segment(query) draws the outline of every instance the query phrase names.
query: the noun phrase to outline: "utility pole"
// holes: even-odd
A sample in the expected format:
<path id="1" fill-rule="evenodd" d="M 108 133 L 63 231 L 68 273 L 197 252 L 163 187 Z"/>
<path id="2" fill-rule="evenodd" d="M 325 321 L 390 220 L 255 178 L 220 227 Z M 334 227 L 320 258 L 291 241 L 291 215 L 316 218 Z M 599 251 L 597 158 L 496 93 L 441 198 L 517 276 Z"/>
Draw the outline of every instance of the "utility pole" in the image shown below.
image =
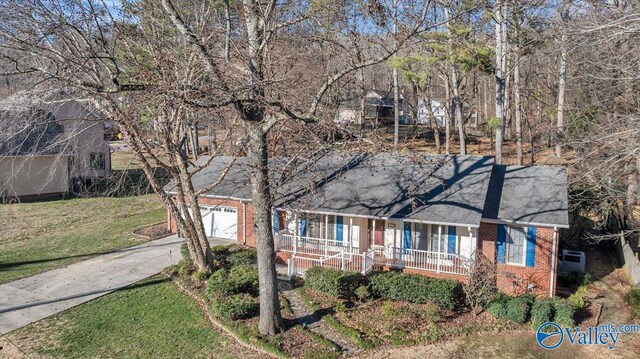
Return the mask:
<path id="1" fill-rule="evenodd" d="M 393 82 L 394 106 L 394 150 L 397 151 L 398 150 L 399 136 L 399 98 L 398 79 L 398 75 L 397 68 L 394 66 L 392 70 Z M 397 0 L 393 0 L 394 13 L 393 26 L 393 32 L 394 50 L 397 55 L 397 25 L 398 7 Z"/>

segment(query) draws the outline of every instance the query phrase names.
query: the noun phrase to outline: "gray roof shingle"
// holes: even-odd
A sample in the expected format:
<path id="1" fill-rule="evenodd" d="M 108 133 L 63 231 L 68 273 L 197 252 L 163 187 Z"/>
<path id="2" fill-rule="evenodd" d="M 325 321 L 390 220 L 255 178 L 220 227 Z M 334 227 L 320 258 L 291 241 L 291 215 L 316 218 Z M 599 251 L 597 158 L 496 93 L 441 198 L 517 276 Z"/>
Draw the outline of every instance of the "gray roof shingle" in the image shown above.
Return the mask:
<path id="1" fill-rule="evenodd" d="M 496 165 L 494 168 L 485 205 L 483 218 L 503 222 L 510 222 L 522 224 L 541 225 L 550 225 L 565 228 L 569 228 L 568 209 L 567 178 L 564 167 L 550 166 L 514 166 Z"/>

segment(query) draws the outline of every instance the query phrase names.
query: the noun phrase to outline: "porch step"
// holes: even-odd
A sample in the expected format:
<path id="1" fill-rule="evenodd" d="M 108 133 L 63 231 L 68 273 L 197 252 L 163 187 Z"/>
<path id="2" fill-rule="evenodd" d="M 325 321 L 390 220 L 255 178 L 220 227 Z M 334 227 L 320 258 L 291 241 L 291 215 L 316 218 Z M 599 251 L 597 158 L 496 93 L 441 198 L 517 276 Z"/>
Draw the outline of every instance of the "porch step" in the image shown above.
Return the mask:
<path id="1" fill-rule="evenodd" d="M 361 350 L 357 345 L 337 332 L 332 328 L 326 325 L 318 313 L 311 311 L 300 297 L 295 291 L 292 284 L 289 282 L 278 281 L 278 288 L 284 296 L 289 302 L 296 321 L 312 332 L 317 334 L 331 342 L 342 351 L 344 355 L 348 356 L 358 352 Z"/>

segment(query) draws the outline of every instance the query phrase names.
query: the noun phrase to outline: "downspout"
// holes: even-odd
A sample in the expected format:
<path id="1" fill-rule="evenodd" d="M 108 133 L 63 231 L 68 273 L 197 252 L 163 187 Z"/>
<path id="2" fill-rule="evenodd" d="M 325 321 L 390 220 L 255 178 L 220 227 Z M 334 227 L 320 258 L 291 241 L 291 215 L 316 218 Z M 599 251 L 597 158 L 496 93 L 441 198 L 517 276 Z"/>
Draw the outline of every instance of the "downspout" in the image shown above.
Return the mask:
<path id="1" fill-rule="evenodd" d="M 558 228 L 554 226 L 554 230 L 552 239 L 551 268 L 550 279 L 549 298 L 553 298 L 554 294 L 555 280 L 557 258 L 557 246 Z"/>
<path id="2" fill-rule="evenodd" d="M 246 217 L 247 202 L 243 202 L 245 201 L 241 202 L 243 206 L 243 245 L 246 245 L 247 238 L 246 231 L 247 226 L 246 225 L 246 221 L 247 215 Z"/>

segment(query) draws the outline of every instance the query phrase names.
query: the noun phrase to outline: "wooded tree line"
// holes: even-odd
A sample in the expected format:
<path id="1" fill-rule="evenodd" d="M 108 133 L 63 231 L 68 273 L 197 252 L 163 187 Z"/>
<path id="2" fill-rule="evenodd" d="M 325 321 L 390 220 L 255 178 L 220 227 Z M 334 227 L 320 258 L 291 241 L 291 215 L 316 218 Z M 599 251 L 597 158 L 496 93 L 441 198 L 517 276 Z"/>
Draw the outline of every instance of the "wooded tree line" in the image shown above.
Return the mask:
<path id="1" fill-rule="evenodd" d="M 23 1 L 0 2 L 0 66 L 6 93 L 36 85 L 65 87 L 100 108 L 119 128 L 137 156 L 153 188 L 177 221 L 198 271 L 211 272 L 212 259 L 199 212 L 198 197 L 209 189 L 195 190 L 191 178 L 208 164 L 184 152 L 199 125 L 213 128 L 218 139 L 210 154 L 249 157 L 260 279 L 260 332 L 271 335 L 283 329 L 277 294 L 271 212 L 273 179 L 268 170 L 269 157 L 285 154 L 294 163 L 327 148 L 412 151 L 405 143 L 395 144 L 377 132 L 360 132 L 334 122 L 338 101 L 346 91 L 360 93 L 376 88 L 392 88 L 395 68 L 403 95 L 415 114 L 419 100 L 437 99 L 446 105 L 444 129 L 431 120 L 432 136 L 425 140 L 435 143 L 437 152 L 471 154 L 469 140 L 483 134 L 495 139 L 495 146 L 485 154 L 495 154 L 499 163 L 533 164 L 547 148 L 568 165 L 575 207 L 585 214 L 630 218 L 637 203 L 640 163 L 639 64 L 640 4 L 636 1 L 482 1 L 464 0 L 423 1 L 361 0 L 355 1 L 155 0 L 125 1 L 79 0 Z M 177 198 L 173 200 L 153 175 L 156 168 L 163 168 L 176 184 Z M 193 217 L 180 215 L 187 206 L 193 210 Z M 509 143 L 515 143 L 515 159 L 510 158 Z M 151 140 L 161 148 L 161 154 L 149 145 Z"/>

